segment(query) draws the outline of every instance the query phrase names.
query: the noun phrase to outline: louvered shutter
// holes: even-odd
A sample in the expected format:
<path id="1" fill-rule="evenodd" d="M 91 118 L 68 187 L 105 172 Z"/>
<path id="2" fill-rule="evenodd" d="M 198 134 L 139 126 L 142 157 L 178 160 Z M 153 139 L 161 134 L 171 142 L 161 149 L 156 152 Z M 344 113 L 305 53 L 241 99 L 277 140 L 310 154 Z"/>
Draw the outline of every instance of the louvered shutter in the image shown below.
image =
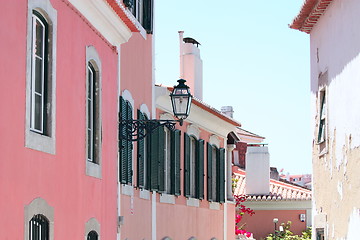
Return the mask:
<path id="1" fill-rule="evenodd" d="M 181 134 L 180 130 L 176 130 L 171 132 L 171 193 L 177 196 L 181 194 L 180 187 L 180 134 Z"/>
<path id="2" fill-rule="evenodd" d="M 212 197 L 213 186 L 212 185 L 212 145 L 208 143 L 207 144 L 207 197 L 208 201 L 212 201 L 214 200 Z"/>
<path id="3" fill-rule="evenodd" d="M 126 141 L 127 145 L 126 152 L 127 150 L 127 183 L 133 184 L 132 183 L 132 150 L 133 146 L 132 141 Z M 132 115 L 132 108 L 131 104 L 127 101 L 127 120 L 133 120 Z"/>
<path id="4" fill-rule="evenodd" d="M 142 24 L 148 35 L 153 33 L 153 0 L 144 0 L 143 5 L 143 22 Z"/>
<path id="5" fill-rule="evenodd" d="M 143 188 L 145 187 L 144 170 L 145 172 L 144 165 L 144 161 L 146 161 L 145 156 L 145 152 L 144 154 L 145 148 L 145 140 L 143 139 L 139 140 L 138 139 L 137 146 L 137 183 L 138 187 Z M 145 118 L 143 114 L 139 109 L 138 112 L 138 119 L 141 120 L 145 120 Z M 137 130 L 139 131 L 144 132 L 144 130 Z"/>
<path id="6" fill-rule="evenodd" d="M 190 197 L 190 157 L 190 144 L 191 144 L 189 135 L 185 133 L 184 134 L 184 174 L 184 194 L 186 197 Z"/>
<path id="7" fill-rule="evenodd" d="M 158 191 L 162 193 L 165 192 L 165 179 L 166 175 L 165 170 L 165 145 L 166 147 L 165 140 L 165 134 L 164 127 L 160 127 L 157 129 L 159 138 L 158 149 L 158 155 L 159 173 L 159 187 Z"/>
<path id="8" fill-rule="evenodd" d="M 196 150 L 196 197 L 199 199 L 204 199 L 204 140 L 201 139 L 197 141 Z"/>
<path id="9" fill-rule="evenodd" d="M 219 176 L 218 180 L 219 184 L 218 201 L 223 203 L 224 201 L 225 203 L 225 150 L 224 148 L 220 148 L 219 151 L 219 158 L 218 163 L 219 161 L 219 166 L 218 171 L 219 169 L 218 176 Z"/>
<path id="10" fill-rule="evenodd" d="M 126 129 L 125 125 L 121 130 L 119 125 L 119 145 L 120 157 L 119 169 L 120 173 L 119 172 L 120 177 L 119 181 L 124 184 L 128 183 L 127 182 L 127 141 L 124 139 L 120 137 L 122 135 L 124 136 L 126 133 Z M 120 98 L 120 111 L 119 115 L 120 121 L 126 119 L 127 113 L 126 101 L 121 97 Z"/>
<path id="11" fill-rule="evenodd" d="M 151 148 L 150 153 L 150 189 L 156 191 L 158 190 L 159 183 L 159 179 L 158 166 L 159 165 L 158 160 L 158 153 L 159 147 L 158 149 L 159 137 L 159 132 L 158 130 L 154 130 L 150 136 L 150 144 Z"/>

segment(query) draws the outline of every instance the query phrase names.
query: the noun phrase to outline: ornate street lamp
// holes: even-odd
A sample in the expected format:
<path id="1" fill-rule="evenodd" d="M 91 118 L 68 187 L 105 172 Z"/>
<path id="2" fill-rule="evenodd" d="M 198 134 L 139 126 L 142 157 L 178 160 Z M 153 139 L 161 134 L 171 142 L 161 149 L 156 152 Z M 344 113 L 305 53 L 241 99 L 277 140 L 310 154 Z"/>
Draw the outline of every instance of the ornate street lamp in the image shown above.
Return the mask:
<path id="1" fill-rule="evenodd" d="M 192 96 L 189 90 L 189 87 L 185 84 L 186 80 L 182 79 L 178 79 L 178 85 L 174 87 L 172 93 L 170 94 L 173 111 L 173 113 L 177 120 L 159 120 L 155 119 L 149 120 L 131 120 L 121 119 L 119 126 L 119 133 L 120 138 L 129 141 L 135 141 L 140 140 L 144 138 L 151 133 L 156 129 L 161 126 L 165 126 L 171 131 L 175 130 L 175 126 L 178 121 L 181 127 L 183 120 L 187 118 L 190 112 Z"/>

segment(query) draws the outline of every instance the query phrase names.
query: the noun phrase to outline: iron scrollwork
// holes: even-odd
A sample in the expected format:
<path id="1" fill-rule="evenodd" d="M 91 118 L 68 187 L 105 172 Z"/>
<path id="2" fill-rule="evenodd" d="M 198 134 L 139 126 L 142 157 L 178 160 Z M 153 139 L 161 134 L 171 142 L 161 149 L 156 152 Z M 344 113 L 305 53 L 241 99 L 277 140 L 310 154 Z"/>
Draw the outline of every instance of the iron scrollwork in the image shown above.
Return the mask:
<path id="1" fill-rule="evenodd" d="M 183 123 L 182 122 L 182 120 L 120 120 L 120 128 L 119 130 L 120 134 L 120 138 L 129 141 L 137 141 L 143 139 L 149 134 L 150 134 L 156 129 L 161 126 L 163 126 L 167 127 L 170 131 L 174 131 L 176 129 L 175 127 L 177 122 Z"/>

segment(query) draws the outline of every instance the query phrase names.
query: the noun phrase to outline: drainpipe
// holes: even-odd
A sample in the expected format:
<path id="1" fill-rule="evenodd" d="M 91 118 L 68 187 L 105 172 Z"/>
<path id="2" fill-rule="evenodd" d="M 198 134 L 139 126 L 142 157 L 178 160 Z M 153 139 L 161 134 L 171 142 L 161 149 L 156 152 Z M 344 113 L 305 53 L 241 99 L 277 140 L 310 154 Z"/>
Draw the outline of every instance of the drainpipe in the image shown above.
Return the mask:
<path id="1" fill-rule="evenodd" d="M 156 106 L 155 85 L 155 64 L 154 66 L 155 60 L 155 34 L 153 34 L 152 37 L 152 69 L 152 105 L 152 109 L 151 113 L 153 118 L 156 119 Z M 156 218 L 157 220 L 156 214 L 157 216 L 156 201 L 156 191 L 152 191 L 151 208 L 151 239 L 153 240 L 157 240 L 157 225 Z M 153 20 L 155 23 L 156 9 L 156 0 L 154 0 L 153 3 L 153 12 L 154 10 L 153 16 Z M 156 26 L 154 23 L 153 30 L 155 33 L 155 28 Z"/>

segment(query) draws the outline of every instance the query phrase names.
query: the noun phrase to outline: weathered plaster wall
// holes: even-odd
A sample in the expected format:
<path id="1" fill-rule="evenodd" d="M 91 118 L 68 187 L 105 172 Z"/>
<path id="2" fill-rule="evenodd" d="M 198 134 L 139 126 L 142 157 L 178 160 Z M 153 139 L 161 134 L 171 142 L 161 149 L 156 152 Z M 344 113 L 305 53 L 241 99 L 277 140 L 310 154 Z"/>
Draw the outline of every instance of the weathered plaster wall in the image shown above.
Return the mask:
<path id="1" fill-rule="evenodd" d="M 359 213 L 356 209 L 360 208 L 360 176 L 358 172 L 360 161 L 360 113 L 358 109 L 360 104 L 360 96 L 358 92 L 360 85 L 360 32 L 358 26 L 358 14 L 360 10 L 360 2 L 355 0 L 347 1 L 333 1 L 325 14 L 316 25 L 311 33 L 311 75 L 312 107 L 312 123 L 314 136 L 313 149 L 313 166 L 314 180 L 313 184 L 314 194 L 314 227 L 324 227 L 327 239 L 359 239 L 353 236 L 354 224 L 359 218 Z M 327 126 L 326 147 L 321 155 L 319 147 L 316 142 L 318 132 L 319 112 L 320 101 L 318 91 L 322 88 L 326 90 L 327 99 Z M 327 71 L 328 78 L 319 83 L 319 75 Z"/>

